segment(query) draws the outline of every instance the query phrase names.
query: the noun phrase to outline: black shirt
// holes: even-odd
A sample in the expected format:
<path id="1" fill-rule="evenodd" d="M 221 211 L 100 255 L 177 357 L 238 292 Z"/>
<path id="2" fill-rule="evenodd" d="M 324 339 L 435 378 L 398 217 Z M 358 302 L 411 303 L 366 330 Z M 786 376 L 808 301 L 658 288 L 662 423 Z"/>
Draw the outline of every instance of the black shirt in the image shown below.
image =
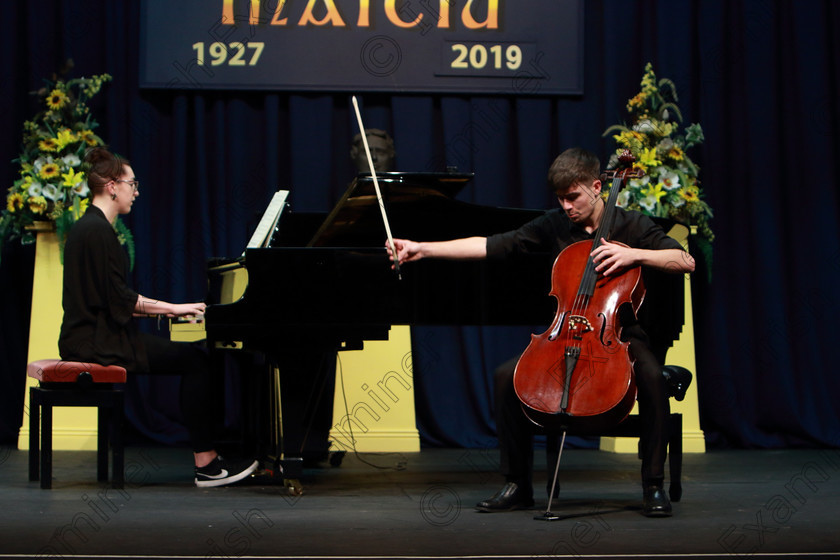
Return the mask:
<path id="1" fill-rule="evenodd" d="M 63 301 L 64 314 L 59 341 L 59 351 L 62 359 L 91 362 L 106 365 L 120 365 L 133 372 L 149 371 L 145 351 L 138 337 L 132 316 L 139 294 L 129 287 L 126 280 L 128 266 L 127 255 L 118 240 L 116 232 L 101 210 L 92 205 L 70 230 L 64 248 Z"/>
<path id="2" fill-rule="evenodd" d="M 623 328 L 622 338 L 629 336 L 646 339 L 650 337 L 650 344 L 657 354 L 662 353 L 679 334 L 683 323 L 682 276 L 643 267 L 642 278 L 647 291 L 643 304 L 635 318 L 624 310 L 620 315 Z M 573 243 L 594 239 L 594 233 L 589 233 L 581 226 L 571 221 L 562 209 L 554 209 L 512 231 L 488 236 L 486 246 L 488 259 L 506 259 L 529 253 L 549 253 L 554 256 Z M 679 242 L 667 235 L 664 230 L 649 217 L 636 211 L 629 211 L 616 206 L 613 224 L 609 240 L 623 243 L 634 248 L 653 250 L 672 249 L 683 249 Z"/>
<path id="3" fill-rule="evenodd" d="M 512 231 L 487 237 L 487 259 L 503 259 L 525 253 L 547 252 L 555 256 L 568 246 L 575 242 L 594 239 L 594 233 L 589 233 L 581 226 L 571 221 L 562 209 L 554 209 Z M 647 216 L 635 211 L 616 208 L 610 240 L 620 242 L 634 248 L 655 250 L 666 249 L 682 249 L 681 245 L 667 234 Z"/>

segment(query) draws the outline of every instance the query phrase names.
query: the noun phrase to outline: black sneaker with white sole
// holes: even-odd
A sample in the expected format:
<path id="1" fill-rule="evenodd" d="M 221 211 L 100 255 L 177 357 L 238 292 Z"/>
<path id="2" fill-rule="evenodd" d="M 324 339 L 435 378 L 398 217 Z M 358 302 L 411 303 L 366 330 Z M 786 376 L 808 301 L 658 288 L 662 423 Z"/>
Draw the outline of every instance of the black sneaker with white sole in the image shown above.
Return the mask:
<path id="1" fill-rule="evenodd" d="M 207 465 L 203 467 L 195 467 L 195 483 L 197 487 L 214 487 L 232 484 L 245 478 L 255 471 L 258 465 L 257 459 L 252 461 L 228 462 L 222 456 L 217 456 Z"/>

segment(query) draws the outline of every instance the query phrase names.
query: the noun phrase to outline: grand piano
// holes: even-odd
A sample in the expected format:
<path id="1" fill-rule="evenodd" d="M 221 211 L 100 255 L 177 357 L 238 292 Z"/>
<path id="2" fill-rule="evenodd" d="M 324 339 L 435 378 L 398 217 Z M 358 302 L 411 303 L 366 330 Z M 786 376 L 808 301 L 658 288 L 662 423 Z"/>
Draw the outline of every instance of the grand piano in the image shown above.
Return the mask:
<path id="1" fill-rule="evenodd" d="M 296 478 L 305 459 L 325 456 L 331 415 L 336 351 L 359 349 L 369 340 L 387 340 L 391 325 L 549 325 L 556 307 L 549 295 L 551 256 L 542 254 L 513 263 L 497 264 L 485 261 L 464 262 L 425 260 L 402 266 L 399 275 L 393 270 L 384 246 L 386 236 L 371 175 L 359 174 L 330 213 L 296 213 L 292 207 L 283 209 L 265 247 L 247 249 L 241 259 L 212 261 L 209 266 L 210 296 L 205 318 L 206 334 L 210 348 L 241 348 L 262 355 L 271 375 L 256 377 L 245 391 L 260 397 L 247 406 L 249 433 L 274 476 Z M 431 241 L 510 231 L 540 215 L 541 211 L 479 206 L 458 201 L 455 197 L 473 177 L 470 173 L 385 173 L 377 175 L 394 237 Z M 237 301 L 224 301 L 224 278 L 230 278 L 232 268 L 247 272 L 247 288 Z"/>

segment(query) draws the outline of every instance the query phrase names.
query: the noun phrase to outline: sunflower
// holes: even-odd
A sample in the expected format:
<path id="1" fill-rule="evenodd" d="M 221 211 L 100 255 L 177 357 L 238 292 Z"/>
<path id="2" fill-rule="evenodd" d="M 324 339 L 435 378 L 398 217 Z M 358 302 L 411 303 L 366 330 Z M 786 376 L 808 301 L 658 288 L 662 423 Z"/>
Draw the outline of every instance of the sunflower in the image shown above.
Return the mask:
<path id="1" fill-rule="evenodd" d="M 53 89 L 51 93 L 46 97 L 46 102 L 50 110 L 57 110 L 62 108 L 67 103 L 69 99 L 66 93 L 59 89 Z"/>
<path id="2" fill-rule="evenodd" d="M 22 208 L 24 203 L 24 199 L 22 194 L 18 193 L 11 193 L 7 198 L 7 210 L 12 213 L 14 213 Z"/>
<path id="3" fill-rule="evenodd" d="M 53 138 L 48 138 L 40 141 L 39 142 L 38 146 L 41 151 L 50 152 L 54 152 L 59 149 L 55 139 Z"/>
<path id="4" fill-rule="evenodd" d="M 58 177 L 60 173 L 60 169 L 58 165 L 54 163 L 45 163 L 41 168 L 39 174 L 41 178 L 46 180 L 51 178 Z"/>
<path id="5" fill-rule="evenodd" d="M 692 186 L 690 186 L 679 190 L 680 196 L 689 203 L 699 201 L 699 194 L 697 188 Z"/>
<path id="6" fill-rule="evenodd" d="M 666 156 L 676 161 L 681 161 L 684 159 L 685 155 L 683 151 L 679 146 L 675 144 L 670 148 L 666 154 Z"/>
<path id="7" fill-rule="evenodd" d="M 90 130 L 82 130 L 78 132 L 78 138 L 83 141 L 89 146 L 96 146 L 98 143 L 97 139 L 94 133 Z"/>
<path id="8" fill-rule="evenodd" d="M 28 200 L 28 204 L 30 211 L 34 214 L 42 214 L 47 208 L 47 203 L 46 199 L 42 196 L 35 196 L 37 197 L 32 197 Z"/>
<path id="9" fill-rule="evenodd" d="M 20 155 L 15 161 L 18 166 L 15 182 L 6 190 L 6 205 L 0 208 L 0 256 L 7 242 L 17 239 L 24 244 L 34 242 L 36 235 L 28 227 L 36 220 L 51 221 L 59 240 L 60 253 L 69 229 L 80 217 L 89 204 L 89 199 L 92 194 L 81 170 L 81 155 L 85 148 L 102 145 L 104 140 L 93 132 L 98 125 L 89 112 L 87 103 L 112 76 L 104 75 L 66 80 L 55 80 L 48 86 L 38 90 L 38 111 L 35 117 L 24 121 Z M 117 225 L 121 241 L 127 245 L 130 262 L 134 257 L 133 241 L 126 227 L 118 220 Z"/>

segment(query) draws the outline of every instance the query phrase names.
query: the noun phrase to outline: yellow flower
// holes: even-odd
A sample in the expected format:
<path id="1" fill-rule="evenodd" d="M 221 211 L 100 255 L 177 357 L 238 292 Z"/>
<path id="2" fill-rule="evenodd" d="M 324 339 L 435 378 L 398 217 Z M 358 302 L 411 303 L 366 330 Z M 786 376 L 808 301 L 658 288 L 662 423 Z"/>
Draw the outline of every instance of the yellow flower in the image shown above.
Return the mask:
<path id="1" fill-rule="evenodd" d="M 60 174 L 64 180 L 61 186 L 72 187 L 83 181 L 84 177 L 84 172 L 75 172 L 72 168 L 66 173 Z"/>
<path id="2" fill-rule="evenodd" d="M 680 189 L 679 193 L 682 198 L 688 202 L 694 202 L 699 200 L 699 194 L 697 188 L 693 186 L 689 186 L 682 189 Z"/>
<path id="3" fill-rule="evenodd" d="M 89 205 L 89 198 L 83 198 L 79 200 L 79 205 L 78 212 L 75 205 L 68 206 L 67 211 L 73 214 L 77 219 L 83 215 L 86 211 Z"/>
<path id="4" fill-rule="evenodd" d="M 60 169 L 58 165 L 54 163 L 45 163 L 41 168 L 39 175 L 42 179 L 48 179 L 58 177 L 60 173 Z"/>
<path id="5" fill-rule="evenodd" d="M 612 136 L 620 146 L 621 145 L 631 149 L 640 149 L 644 140 L 644 136 L 639 132 L 631 130 L 626 130 L 617 135 Z"/>
<path id="6" fill-rule="evenodd" d="M 84 141 L 88 146 L 97 146 L 97 141 L 96 137 L 91 130 L 83 130 L 78 133 L 79 139 Z"/>
<path id="7" fill-rule="evenodd" d="M 666 156 L 676 161 L 682 161 L 684 158 L 684 152 L 679 146 L 675 145 L 666 153 Z"/>
<path id="8" fill-rule="evenodd" d="M 31 197 L 28 201 L 28 205 L 31 212 L 35 214 L 42 214 L 47 208 L 47 203 L 46 199 L 42 196 L 37 196 L 35 197 Z"/>
<path id="9" fill-rule="evenodd" d="M 53 138 L 46 138 L 48 139 L 40 140 L 38 146 L 41 151 L 49 152 L 53 152 L 59 149 L 55 139 Z"/>
<path id="10" fill-rule="evenodd" d="M 628 101 L 627 108 L 628 112 L 633 112 L 635 109 L 643 107 L 647 99 L 647 95 L 643 92 L 641 92 L 635 96 Z"/>
<path id="11" fill-rule="evenodd" d="M 65 92 L 59 89 L 54 89 L 49 95 L 46 100 L 48 107 L 52 110 L 56 110 L 60 109 L 68 102 L 68 98 Z"/>
<path id="12" fill-rule="evenodd" d="M 653 71 L 651 63 L 647 63 L 645 67 L 645 73 L 641 81 L 642 93 L 656 93 L 657 89 L 656 84 L 655 75 Z"/>
<path id="13" fill-rule="evenodd" d="M 661 161 L 657 159 L 656 147 L 648 149 L 649 148 L 644 148 L 638 156 L 638 158 L 634 166 L 643 170 L 641 171 L 647 172 L 650 167 L 661 165 Z"/>
<path id="14" fill-rule="evenodd" d="M 662 137 L 670 136 L 673 131 L 675 127 L 673 123 L 667 122 L 656 122 L 654 128 L 654 133 Z"/>
<path id="15" fill-rule="evenodd" d="M 641 190 L 641 194 L 646 197 L 654 198 L 658 202 L 666 194 L 666 190 L 663 187 L 662 183 L 651 184 L 649 183 L 646 187 Z"/>
<path id="16" fill-rule="evenodd" d="M 78 140 L 76 136 L 69 128 L 64 128 L 57 133 L 56 141 L 59 150 L 63 149 L 67 145 Z"/>
<path id="17" fill-rule="evenodd" d="M 11 193 L 7 198 L 7 209 L 10 213 L 14 213 L 22 208 L 24 203 L 24 199 L 21 193 Z"/>

